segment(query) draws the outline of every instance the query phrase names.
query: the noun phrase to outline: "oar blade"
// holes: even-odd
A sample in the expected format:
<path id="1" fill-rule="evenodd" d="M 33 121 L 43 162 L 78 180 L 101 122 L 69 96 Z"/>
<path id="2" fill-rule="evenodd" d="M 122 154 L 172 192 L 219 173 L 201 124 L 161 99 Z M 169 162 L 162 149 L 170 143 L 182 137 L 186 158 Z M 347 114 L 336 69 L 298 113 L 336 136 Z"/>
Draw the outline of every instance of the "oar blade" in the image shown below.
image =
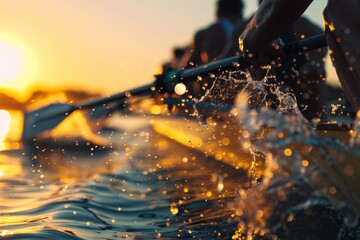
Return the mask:
<path id="1" fill-rule="evenodd" d="M 22 140 L 28 140 L 36 136 L 41 133 L 48 131 L 54 128 L 66 118 L 70 114 L 75 110 L 74 106 L 69 104 L 65 104 L 55 103 L 57 104 L 52 104 L 42 108 L 35 110 L 36 111 L 25 112 L 24 117 L 24 126 L 22 136 Z"/>

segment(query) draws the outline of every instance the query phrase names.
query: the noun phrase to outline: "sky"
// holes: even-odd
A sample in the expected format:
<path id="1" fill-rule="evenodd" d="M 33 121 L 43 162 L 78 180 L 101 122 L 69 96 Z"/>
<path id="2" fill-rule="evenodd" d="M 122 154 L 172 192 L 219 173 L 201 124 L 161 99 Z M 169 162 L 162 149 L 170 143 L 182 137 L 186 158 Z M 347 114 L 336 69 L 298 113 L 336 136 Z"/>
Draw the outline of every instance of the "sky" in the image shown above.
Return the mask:
<path id="1" fill-rule="evenodd" d="M 170 58 L 173 47 L 187 45 L 192 39 L 194 32 L 215 20 L 215 0 L 59 0 L 0 0 L 0 89 L 7 89 L 13 91 L 19 98 L 28 96 L 30 87 L 61 89 L 61 88 L 80 89 L 110 94 L 148 83 L 154 80 L 153 76 L 160 65 L 165 61 Z M 320 26 L 322 25 L 322 11 L 326 1 L 315 1 L 306 13 L 309 18 Z M 245 0 L 246 8 L 244 15 L 248 16 L 256 10 L 256 0 Z"/>

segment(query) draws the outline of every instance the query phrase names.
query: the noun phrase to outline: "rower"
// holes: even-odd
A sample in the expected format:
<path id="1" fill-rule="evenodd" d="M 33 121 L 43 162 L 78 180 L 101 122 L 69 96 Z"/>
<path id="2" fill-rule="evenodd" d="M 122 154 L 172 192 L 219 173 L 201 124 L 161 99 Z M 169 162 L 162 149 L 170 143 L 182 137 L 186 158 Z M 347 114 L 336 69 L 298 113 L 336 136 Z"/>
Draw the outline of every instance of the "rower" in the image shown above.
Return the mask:
<path id="1" fill-rule="evenodd" d="M 332 60 L 345 93 L 352 106 L 356 111 L 360 110 L 360 50 L 358 43 L 360 38 L 359 25 L 360 21 L 358 16 L 360 12 L 360 6 L 357 0 L 340 1 L 334 0 L 329 0 L 324 12 L 325 28 L 325 32 Z M 312 0 L 300 0 L 296 1 L 278 0 L 264 0 L 252 19 L 251 19 L 244 32 L 240 35 L 239 42 L 239 46 L 246 59 L 256 65 L 269 65 L 273 59 L 273 55 L 281 55 L 279 48 L 279 43 L 273 42 L 273 40 L 285 33 L 294 23 L 307 8 L 311 4 Z"/>
<path id="2" fill-rule="evenodd" d="M 208 63 L 212 61 L 217 60 L 224 57 L 224 54 L 228 47 L 231 42 L 232 33 L 235 25 L 240 21 L 243 21 L 243 4 L 242 0 L 218 0 L 216 14 L 217 20 L 213 23 L 206 27 L 196 32 L 189 53 L 183 60 L 184 66 L 191 67 Z"/>
<path id="3" fill-rule="evenodd" d="M 208 26 L 196 32 L 192 43 L 181 61 L 179 68 L 189 68 L 200 65 L 224 58 L 226 53 L 231 45 L 232 39 L 232 33 L 235 25 L 243 21 L 243 9 L 244 5 L 242 0 L 218 0 L 217 5 L 216 14 L 217 20 Z M 190 96 L 191 95 L 195 95 L 195 97 L 201 96 L 204 92 L 202 88 L 205 84 L 205 88 L 209 84 L 205 79 L 200 83 L 195 83 L 188 86 Z"/>
<path id="4" fill-rule="evenodd" d="M 325 83 L 326 73 L 325 68 L 325 64 L 323 60 L 326 57 L 327 51 L 325 47 L 320 49 L 285 57 L 281 61 L 281 66 L 278 66 L 272 69 L 271 75 L 275 76 L 277 81 L 273 84 L 281 85 L 281 91 L 293 93 L 296 98 L 299 109 L 305 118 L 309 120 L 321 117 L 325 109 L 326 98 L 328 98 L 327 93 L 327 87 Z M 298 41 L 304 38 L 322 34 L 322 29 L 304 17 L 300 17 L 281 37 L 282 41 L 286 43 Z M 238 37 L 244 30 L 247 24 L 240 23 L 235 27 L 233 35 L 233 42 L 232 46 L 227 54 L 228 57 L 240 54 L 239 50 Z M 276 106 L 276 96 L 271 96 L 269 99 L 271 104 Z M 259 7 L 263 1 L 259 0 Z"/>

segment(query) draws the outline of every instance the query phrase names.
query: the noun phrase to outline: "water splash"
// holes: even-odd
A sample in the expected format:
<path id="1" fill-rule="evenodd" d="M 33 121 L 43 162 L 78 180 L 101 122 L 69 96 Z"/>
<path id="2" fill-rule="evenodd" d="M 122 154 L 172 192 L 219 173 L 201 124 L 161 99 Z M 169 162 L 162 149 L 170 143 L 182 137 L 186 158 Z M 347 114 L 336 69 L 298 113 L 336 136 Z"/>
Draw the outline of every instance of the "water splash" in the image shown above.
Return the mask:
<path id="1" fill-rule="evenodd" d="M 360 157 L 359 140 L 360 114 L 355 121 L 352 138 L 349 145 L 336 139 L 320 137 L 314 129 L 303 116 L 300 111 L 294 94 L 287 92 L 283 92 L 280 86 L 274 83 L 274 77 L 267 73 L 260 81 L 253 79 L 249 72 L 238 71 L 224 75 L 216 79 L 203 97 L 196 101 L 195 105 L 204 102 L 211 102 L 220 107 L 202 111 L 195 111 L 195 115 L 202 121 L 212 115 L 211 110 L 215 115 L 221 112 L 224 103 L 229 104 L 235 101 L 235 108 L 230 111 L 230 115 L 235 116 L 243 131 L 239 136 L 243 148 L 251 152 L 254 156 L 248 176 L 252 179 L 249 189 L 241 188 L 236 209 L 238 214 L 242 218 L 242 222 L 233 238 L 244 238 L 251 239 L 255 236 L 272 239 L 356 239 L 359 229 L 360 195 L 356 188 L 360 185 L 359 162 Z M 255 159 L 259 156 L 266 159 L 266 168 L 259 180 L 256 176 Z"/>
<path id="2" fill-rule="evenodd" d="M 238 207 L 244 220 L 237 233 L 250 239 L 255 235 L 271 238 L 302 239 L 306 236 L 310 239 L 356 239 L 356 228 L 359 228 L 360 200 L 360 195 L 356 188 L 360 185 L 359 163 L 360 155 L 359 148 L 354 145 L 358 142 L 357 128 L 350 144 L 346 144 L 334 139 L 320 137 L 304 119 L 297 106 L 296 101 L 291 94 L 283 93 L 276 87 L 271 90 L 278 98 L 280 105 L 275 109 L 268 108 L 260 96 L 267 95 L 262 87 L 250 87 L 251 91 L 244 91 L 239 94 L 237 102 L 238 122 L 250 135 L 250 150 L 265 154 L 267 161 L 267 167 L 261 183 L 247 191 L 240 190 Z M 260 100 L 260 105 L 254 108 L 253 101 L 247 101 L 248 104 L 244 104 L 244 99 L 253 99 Z M 313 227 L 317 223 L 321 223 L 324 229 L 320 230 Z M 250 86 L 266 85 L 266 81 L 262 81 Z M 355 120 L 355 126 L 359 126 L 359 120 Z"/>
<path id="3" fill-rule="evenodd" d="M 350 141 L 350 145 L 353 146 L 360 145 L 360 111 L 358 111 L 356 115 L 356 119 L 354 121 L 353 128 L 353 132 Z"/>

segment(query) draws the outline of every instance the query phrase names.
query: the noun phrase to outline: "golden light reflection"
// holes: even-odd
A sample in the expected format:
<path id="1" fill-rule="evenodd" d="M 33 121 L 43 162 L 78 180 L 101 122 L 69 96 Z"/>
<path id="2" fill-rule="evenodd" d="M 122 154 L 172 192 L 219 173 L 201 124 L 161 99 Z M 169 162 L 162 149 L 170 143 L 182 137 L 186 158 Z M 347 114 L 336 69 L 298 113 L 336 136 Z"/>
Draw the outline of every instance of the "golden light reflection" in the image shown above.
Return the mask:
<path id="1" fill-rule="evenodd" d="M 95 143 L 106 146 L 110 144 L 109 140 L 104 138 L 100 135 L 96 134 L 96 130 L 98 129 L 101 124 L 98 124 L 95 122 L 88 121 L 87 117 L 84 113 L 80 111 L 76 111 L 70 115 L 54 129 L 50 131 L 50 136 L 61 137 L 65 137 L 69 138 L 73 137 L 75 138 L 80 136 L 85 139 L 89 140 Z"/>
<path id="2" fill-rule="evenodd" d="M 1 156 L 0 154 L 0 179 L 6 177 L 15 177 L 21 175 L 21 174 L 23 171 L 23 166 L 20 160 L 8 158 L 9 157 Z"/>
<path id="3" fill-rule="evenodd" d="M 2 237 L 6 236 L 13 235 L 13 232 L 11 231 L 3 230 L 1 231 L 1 235 Z"/>
<path id="4" fill-rule="evenodd" d="M 306 167 L 309 166 L 309 161 L 307 160 L 302 160 L 302 166 Z"/>
<path id="5" fill-rule="evenodd" d="M 162 111 L 161 107 L 158 105 L 153 105 L 150 110 L 152 114 L 155 114 L 156 115 L 161 113 Z"/>
<path id="6" fill-rule="evenodd" d="M 200 127 L 198 121 L 188 121 L 185 125 L 183 119 L 177 120 L 175 119 L 170 122 L 166 119 L 156 117 L 151 123 L 153 130 L 160 134 L 165 136 L 181 144 L 201 152 L 216 159 L 224 162 L 238 169 L 243 169 L 250 170 L 253 159 L 253 155 L 249 150 L 251 146 L 251 142 L 249 141 L 241 142 L 244 136 L 249 137 L 251 133 L 241 130 L 237 126 L 218 124 L 212 124 L 217 123 L 210 118 L 206 118 L 208 124 Z M 256 164 L 256 176 L 260 177 L 263 173 L 264 168 L 266 168 L 265 159 L 259 158 Z M 191 159 L 183 158 L 181 162 L 186 163 Z"/>
<path id="7" fill-rule="evenodd" d="M 170 206 L 170 210 L 173 215 L 176 215 L 179 211 L 177 207 L 173 204 Z"/>
<path id="8" fill-rule="evenodd" d="M 179 83 L 175 86 L 174 90 L 176 94 L 181 95 L 185 94 L 187 89 L 186 90 L 186 86 L 182 83 Z"/>
<path id="9" fill-rule="evenodd" d="M 290 148 L 286 148 L 284 151 L 284 155 L 288 157 L 290 157 L 292 154 L 292 150 Z"/>
<path id="10" fill-rule="evenodd" d="M 175 128 L 172 128 L 167 124 L 159 121 L 153 124 L 153 126 L 154 130 L 159 133 L 165 135 L 178 142 L 184 145 L 191 146 L 191 147 L 196 149 L 200 148 L 204 144 L 203 143 L 202 139 L 195 135 L 184 135 L 184 132 Z"/>
<path id="11" fill-rule="evenodd" d="M 19 146 L 19 141 L 22 133 L 23 127 L 23 113 L 20 111 L 14 111 L 0 110 L 0 151 L 10 149 L 17 149 Z"/>
<path id="12" fill-rule="evenodd" d="M 5 110 L 0 110 L 0 142 L 5 140 L 7 134 L 9 131 L 10 127 L 11 117 L 9 112 Z M 1 148 L 0 150 L 2 150 Z"/>

